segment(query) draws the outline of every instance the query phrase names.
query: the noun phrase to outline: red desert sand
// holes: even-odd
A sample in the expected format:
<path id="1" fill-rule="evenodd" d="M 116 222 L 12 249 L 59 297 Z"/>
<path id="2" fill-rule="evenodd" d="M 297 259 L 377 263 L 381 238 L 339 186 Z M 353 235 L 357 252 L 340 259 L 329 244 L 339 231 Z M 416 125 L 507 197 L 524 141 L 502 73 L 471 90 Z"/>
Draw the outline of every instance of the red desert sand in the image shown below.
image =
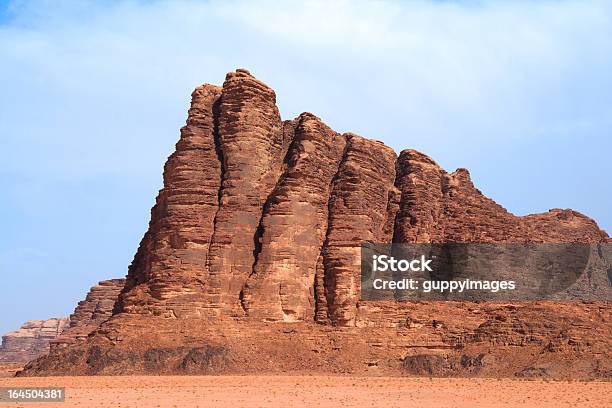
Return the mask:
<path id="1" fill-rule="evenodd" d="M 46 407 L 206 407 L 298 407 L 302 406 L 331 407 L 487 407 L 535 407 L 539 408 L 554 407 L 612 407 L 612 382 L 580 382 L 528 380 L 465 379 L 327 376 L 126 376 L 100 377 L 64 377 L 0 378 L 0 387 L 56 386 L 66 388 L 66 401 L 62 403 L 10 403 L 1 406 Z"/>

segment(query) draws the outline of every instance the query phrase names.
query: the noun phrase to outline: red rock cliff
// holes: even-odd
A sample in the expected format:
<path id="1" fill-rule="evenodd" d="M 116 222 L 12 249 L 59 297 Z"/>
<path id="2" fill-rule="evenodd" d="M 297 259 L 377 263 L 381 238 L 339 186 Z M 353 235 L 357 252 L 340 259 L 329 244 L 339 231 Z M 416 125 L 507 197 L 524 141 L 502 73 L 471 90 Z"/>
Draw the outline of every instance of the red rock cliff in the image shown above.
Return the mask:
<path id="1" fill-rule="evenodd" d="M 242 69 L 228 74 L 222 88 L 205 84 L 194 91 L 186 125 L 181 131 L 181 137 L 164 169 L 164 186 L 151 213 L 151 222 L 128 273 L 127 286 L 121 298 L 121 311 L 175 317 L 247 317 L 268 321 L 314 320 L 342 325 L 355 325 L 359 292 L 359 245 L 364 242 L 601 242 L 608 237 L 591 219 L 571 210 L 552 210 L 547 213 L 517 218 L 475 188 L 465 168 L 448 174 L 430 158 L 414 150 L 405 150 L 398 156 L 386 145 L 352 134 L 337 134 L 314 115 L 306 113 L 291 121 L 281 122 L 273 90 Z"/>
<path id="2" fill-rule="evenodd" d="M 69 323 L 64 329 L 61 334 L 50 342 L 51 348 L 62 347 L 84 339 L 100 325 L 111 317 L 120 292 L 123 288 L 125 284 L 125 279 L 111 279 L 100 282 L 91 288 L 84 299 L 78 303 L 74 311 L 69 318 Z"/>
<path id="3" fill-rule="evenodd" d="M 449 174 L 428 156 L 410 149 L 397 154 L 382 143 L 349 133 L 339 134 L 309 112 L 292 120 L 281 121 L 273 90 L 244 70 L 228 73 L 222 87 L 203 85 L 194 90 L 188 116 L 175 149 L 164 167 L 164 184 L 151 211 L 151 220 L 130 267 L 110 320 L 84 326 L 87 337 L 78 334 L 78 324 L 67 331 L 72 337 L 48 356 L 32 362 L 21 375 L 151 373 L 292 372 L 296 371 L 442 375 L 529 376 L 540 373 L 560 377 L 610 377 L 611 369 L 610 310 L 607 302 L 579 303 L 396 302 L 392 301 L 360 302 L 360 244 L 364 242 L 424 243 L 435 242 L 569 242 L 602 243 L 611 241 L 592 219 L 571 210 L 551 210 L 547 213 L 517 217 L 482 194 L 473 184 L 465 168 Z M 589 277 L 581 284 L 611 290 L 606 273 Z M 79 306 L 73 318 L 92 314 L 92 307 Z"/>

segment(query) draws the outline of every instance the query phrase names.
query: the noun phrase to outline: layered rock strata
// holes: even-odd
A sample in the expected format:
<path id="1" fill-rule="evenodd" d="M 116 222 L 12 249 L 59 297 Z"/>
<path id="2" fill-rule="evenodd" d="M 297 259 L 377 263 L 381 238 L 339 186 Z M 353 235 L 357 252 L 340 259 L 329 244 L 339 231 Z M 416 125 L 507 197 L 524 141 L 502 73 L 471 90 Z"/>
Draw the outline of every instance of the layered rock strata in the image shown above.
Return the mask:
<path id="1" fill-rule="evenodd" d="M 240 301 L 243 287 L 252 270 L 257 243 L 257 233 L 264 205 L 275 186 L 280 173 L 286 143 L 278 109 L 275 104 L 275 93 L 267 86 L 253 77 L 244 69 L 227 75 L 223 87 L 218 118 L 217 134 L 220 153 L 223 163 L 223 171 L 219 193 L 219 206 L 214 219 L 215 230 L 213 234 L 207 261 L 209 275 L 208 284 L 215 296 L 212 305 L 221 309 L 221 313 L 241 317 L 244 313 Z"/>
<path id="2" fill-rule="evenodd" d="M 49 352 L 49 342 L 54 339 L 69 325 L 69 318 L 53 318 L 45 320 L 34 320 L 25 322 L 18 330 L 8 333 L 2 336 L 2 342 L 0 346 L 0 363 L 25 363 Z"/>
<path id="3" fill-rule="evenodd" d="M 100 325 L 111 317 L 118 298 L 119 294 L 125 285 L 125 279 L 112 279 L 99 282 L 89 290 L 84 300 L 80 301 L 74 311 L 69 318 L 69 323 L 57 337 L 50 341 L 50 348 L 62 347 L 84 339 Z"/>
<path id="4" fill-rule="evenodd" d="M 219 205 L 222 166 L 217 135 L 220 87 L 204 85 L 192 92 L 192 102 L 186 125 L 181 130 L 181 137 L 176 146 L 176 150 L 169 158 L 164 168 L 164 187 L 160 192 L 152 209 L 149 228 L 142 240 L 128 272 L 126 285 L 119 307 L 128 313 L 151 313 L 177 317 L 192 315 L 198 316 L 204 311 L 215 306 L 211 303 L 207 262 L 215 226 L 215 220 Z"/>
<path id="5" fill-rule="evenodd" d="M 111 318 L 82 340 L 32 364 L 24 374 L 61 373 L 70 365 L 86 374 L 140 371 L 185 372 L 217 372 L 285 369 L 357 370 L 352 357 L 369 367 L 385 367 L 386 372 L 409 372 L 432 366 L 442 374 L 466 365 L 468 375 L 477 371 L 491 375 L 499 364 L 476 370 L 485 363 L 476 350 L 496 354 L 484 343 L 508 340 L 512 347 L 527 347 L 521 367 L 499 369 L 504 375 L 526 369 L 548 342 L 561 335 L 559 354 L 551 354 L 551 362 L 596 353 L 589 361 L 599 365 L 597 376 L 607 376 L 610 339 L 600 335 L 597 347 L 580 334 L 581 327 L 602 334 L 611 327 L 607 302 L 563 307 L 565 318 L 580 317 L 574 327 L 553 316 L 556 304 L 537 305 L 532 313 L 528 303 L 516 309 L 470 304 L 383 301 L 361 302 L 359 268 L 361 243 L 504 242 L 599 243 L 593 263 L 601 266 L 611 239 L 591 219 L 573 210 L 556 210 L 518 218 L 482 194 L 473 184 L 465 168 L 449 174 L 428 156 L 410 149 L 398 154 L 384 144 L 349 133 L 339 134 L 308 112 L 290 121 L 281 121 L 274 91 L 245 70 L 228 73 L 222 87 L 203 85 L 194 90 L 186 125 L 164 169 L 164 185 L 151 212 L 151 221 L 135 256 Z M 610 297 L 610 278 L 598 268 L 581 283 L 581 290 L 598 290 Z M 518 320 L 550 319 L 548 327 L 533 323 L 517 329 Z M 510 348 L 499 359 L 521 352 Z M 583 369 L 594 376 L 595 366 Z M 456 350 L 472 353 L 463 358 Z"/>
<path id="6" fill-rule="evenodd" d="M 430 158 L 414 150 L 403 150 L 397 162 L 398 174 L 396 185 L 401 192 L 400 209 L 396 218 L 393 242 L 427 243 L 432 242 L 484 242 L 509 243 L 534 242 L 567 243 L 575 242 L 588 243 L 606 242 L 608 235 L 599 229 L 593 220 L 573 210 L 552 209 L 547 213 L 516 217 L 475 188 L 466 169 L 459 169 L 449 174 Z"/>
<path id="7" fill-rule="evenodd" d="M 327 317 L 336 325 L 354 325 L 356 317 L 356 306 L 360 291 L 360 243 L 390 242 L 393 233 L 385 226 L 394 221 L 395 215 L 393 210 L 389 211 L 389 201 L 394 193 L 395 167 L 396 155 L 393 150 L 381 143 L 369 140 L 356 135 L 349 135 L 345 156 L 333 182 L 329 203 L 329 220 L 323 252 L 323 269 L 319 272 L 324 276 L 323 284 L 326 289 L 325 305 L 321 307 L 327 310 Z M 319 321 L 324 323 L 326 316 L 319 314 Z"/>
<path id="8" fill-rule="evenodd" d="M 247 281 L 243 292 L 245 311 L 254 318 L 268 320 L 295 321 L 313 318 L 314 293 L 313 288 L 318 260 L 324 243 L 328 219 L 328 199 L 333 179 L 345 155 L 346 137 L 336 133 L 311 114 L 303 114 L 299 117 L 294 137 L 285 160 L 285 170 L 264 206 L 257 240 L 256 257 L 252 273 Z"/>
<path id="9" fill-rule="evenodd" d="M 120 312 L 180 317 L 247 317 L 269 321 L 315 321 L 350 326 L 355 324 L 359 291 L 359 245 L 364 242 L 601 242 L 607 237 L 592 220 L 572 210 L 552 210 L 546 214 L 516 217 L 482 194 L 471 182 L 469 172 L 463 168 L 449 174 L 425 154 L 406 149 L 398 156 L 386 145 L 352 134 L 337 134 L 314 115 L 306 113 L 291 121 L 281 122 L 274 91 L 243 69 L 228 74 L 222 88 L 204 84 L 194 91 L 186 125 L 181 131 L 181 137 L 164 168 L 164 184 L 152 212 L 150 226 L 129 269 L 127 283 L 119 305 Z"/>

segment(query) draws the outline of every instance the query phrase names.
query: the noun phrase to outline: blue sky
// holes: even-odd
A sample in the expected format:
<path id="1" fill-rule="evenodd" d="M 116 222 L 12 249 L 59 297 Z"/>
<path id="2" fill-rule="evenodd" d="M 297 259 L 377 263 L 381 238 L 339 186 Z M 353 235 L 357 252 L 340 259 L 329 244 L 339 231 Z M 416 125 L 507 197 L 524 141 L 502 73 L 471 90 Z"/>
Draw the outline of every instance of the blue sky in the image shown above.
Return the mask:
<path id="1" fill-rule="evenodd" d="M 435 158 L 446 170 L 468 167 L 478 188 L 518 216 L 554 208 L 573 208 L 595 218 L 601 227 L 612 232 L 611 198 L 612 104 L 612 1 L 533 1 L 279 2 L 141 2 L 34 1 L 0 2 L 0 215 L 2 230 L 0 237 L 0 333 L 16 328 L 25 320 L 67 315 L 95 281 L 124 275 L 148 222 L 149 211 L 161 182 L 163 161 L 171 153 L 185 119 L 191 90 L 202 82 L 221 84 L 226 72 L 244 66 L 276 90 L 279 107 L 285 119 L 310 110 L 338 131 L 350 131 L 385 142 L 396 149 L 415 148 Z"/>

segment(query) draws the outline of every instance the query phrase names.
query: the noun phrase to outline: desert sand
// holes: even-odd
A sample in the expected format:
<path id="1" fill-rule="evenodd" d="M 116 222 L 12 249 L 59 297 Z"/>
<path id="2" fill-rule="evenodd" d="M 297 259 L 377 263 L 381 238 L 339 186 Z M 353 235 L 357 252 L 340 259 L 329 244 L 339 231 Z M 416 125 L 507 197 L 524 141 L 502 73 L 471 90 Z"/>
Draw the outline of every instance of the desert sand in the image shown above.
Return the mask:
<path id="1" fill-rule="evenodd" d="M 204 407 L 299 407 L 303 406 L 326 407 L 483 407 L 540 407 L 612 407 L 612 382 L 550 382 L 541 380 L 447 379 L 332 376 L 129 376 L 101 377 L 88 377 L 0 378 L 0 387 L 54 386 L 66 388 L 66 401 L 62 403 L 15 403 L 0 405 L 4 406 L 43 407 Z"/>

